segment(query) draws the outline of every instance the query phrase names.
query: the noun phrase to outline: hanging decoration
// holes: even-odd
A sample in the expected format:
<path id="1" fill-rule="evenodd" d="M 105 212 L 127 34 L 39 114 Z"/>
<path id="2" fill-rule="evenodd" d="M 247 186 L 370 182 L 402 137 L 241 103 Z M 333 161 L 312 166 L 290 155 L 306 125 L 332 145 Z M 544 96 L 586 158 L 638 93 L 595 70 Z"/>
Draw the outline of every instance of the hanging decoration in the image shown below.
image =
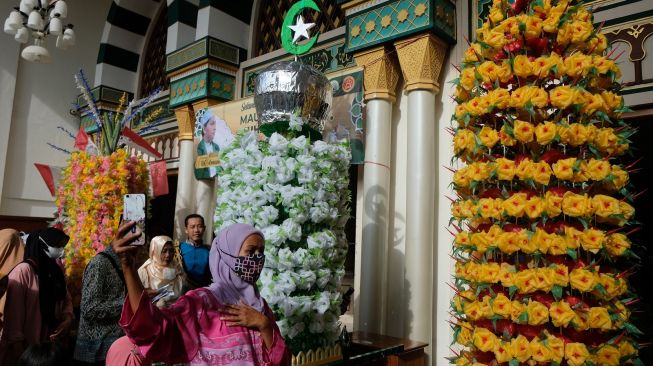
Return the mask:
<path id="1" fill-rule="evenodd" d="M 465 52 L 460 76 L 456 81 L 453 139 L 455 159 L 467 164 L 454 172 L 453 184 L 458 197 L 453 200 L 451 226 L 456 230 L 452 257 L 456 260 L 451 320 L 456 344 L 461 346 L 450 360 L 457 365 L 547 365 L 592 366 L 641 365 L 636 337 L 641 334 L 630 317 L 637 298 L 627 282 L 635 259 L 629 235 L 636 230 L 632 202 L 635 197 L 628 179 L 634 165 L 625 163 L 633 128 L 622 121 L 621 114 L 628 111 L 619 92 L 620 71 L 609 51 L 606 55 L 607 40 L 593 24 L 593 16 L 578 0 L 494 0 L 487 20 L 477 31 L 477 39 Z"/>

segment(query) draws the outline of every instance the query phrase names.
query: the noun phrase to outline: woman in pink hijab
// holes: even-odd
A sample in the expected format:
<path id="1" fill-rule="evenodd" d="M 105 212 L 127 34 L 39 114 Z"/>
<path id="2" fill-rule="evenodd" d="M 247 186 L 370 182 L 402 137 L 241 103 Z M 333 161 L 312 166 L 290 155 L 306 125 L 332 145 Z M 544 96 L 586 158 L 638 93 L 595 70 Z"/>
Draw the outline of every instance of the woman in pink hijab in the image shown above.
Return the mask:
<path id="1" fill-rule="evenodd" d="M 141 233 L 127 234 L 134 223 L 124 223 L 119 229 L 118 237 L 112 244 L 114 250 L 120 257 L 128 292 L 119 323 L 131 341 L 138 346 L 140 353 L 150 360 L 168 363 L 183 363 L 195 365 L 231 365 L 235 366 L 256 365 L 290 365 L 289 352 L 278 329 L 272 312 L 258 291 L 256 283 L 264 264 L 264 237 L 260 231 L 248 224 L 233 224 L 221 230 L 212 244 L 209 257 L 209 265 L 213 280 L 213 285 L 188 292 L 167 308 L 160 309 L 152 305 L 136 271 L 135 260 L 138 247 L 128 245 Z"/>

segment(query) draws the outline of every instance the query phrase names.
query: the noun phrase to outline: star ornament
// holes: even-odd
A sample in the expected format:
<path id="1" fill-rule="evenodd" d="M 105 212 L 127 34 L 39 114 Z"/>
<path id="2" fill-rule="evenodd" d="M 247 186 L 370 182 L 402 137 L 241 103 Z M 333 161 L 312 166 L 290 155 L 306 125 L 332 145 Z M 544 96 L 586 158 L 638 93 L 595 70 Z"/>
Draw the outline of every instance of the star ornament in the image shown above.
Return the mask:
<path id="1" fill-rule="evenodd" d="M 302 38 L 308 39 L 310 38 L 308 30 L 314 27 L 316 23 L 304 23 L 304 18 L 300 15 L 297 16 L 295 25 L 291 25 L 287 26 L 294 32 L 294 34 L 292 42 L 295 43 Z"/>

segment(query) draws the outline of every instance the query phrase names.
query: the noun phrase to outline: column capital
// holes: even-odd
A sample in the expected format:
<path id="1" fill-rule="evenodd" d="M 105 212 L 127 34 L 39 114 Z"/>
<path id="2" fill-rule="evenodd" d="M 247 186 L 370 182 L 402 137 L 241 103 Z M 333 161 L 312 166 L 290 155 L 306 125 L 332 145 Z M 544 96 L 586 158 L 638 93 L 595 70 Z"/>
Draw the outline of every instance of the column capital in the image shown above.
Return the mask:
<path id="1" fill-rule="evenodd" d="M 355 54 L 354 57 L 357 65 L 363 68 L 364 76 L 364 100 L 381 99 L 393 102 L 396 100 L 395 93 L 399 77 L 399 71 L 396 60 L 388 51 L 384 46 Z"/>
<path id="2" fill-rule="evenodd" d="M 394 42 L 403 76 L 406 82 L 405 87 L 405 91 L 420 90 L 428 90 L 438 94 L 440 87 L 438 80 L 442 66 L 447 53 L 448 45 L 438 37 L 429 33 L 425 33 L 402 41 Z"/>
<path id="3" fill-rule="evenodd" d="M 195 115 L 194 110 L 192 106 L 186 105 L 174 109 L 175 114 L 178 125 L 179 131 L 179 140 L 193 140 L 194 136 Z"/>

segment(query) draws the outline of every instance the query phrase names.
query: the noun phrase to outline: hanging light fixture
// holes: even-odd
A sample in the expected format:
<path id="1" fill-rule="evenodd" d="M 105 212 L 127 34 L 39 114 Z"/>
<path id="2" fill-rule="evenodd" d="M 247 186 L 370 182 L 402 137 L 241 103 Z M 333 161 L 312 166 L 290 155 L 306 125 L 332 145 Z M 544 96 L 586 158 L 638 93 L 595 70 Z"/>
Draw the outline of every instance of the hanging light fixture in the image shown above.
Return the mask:
<path id="1" fill-rule="evenodd" d="M 21 0 L 18 7 L 14 8 L 4 22 L 4 33 L 14 36 L 15 41 L 22 43 L 28 43 L 30 34 L 34 39 L 34 44 L 25 47 L 21 53 L 21 56 L 28 61 L 42 63 L 47 63 L 51 62 L 50 54 L 45 45 L 46 39 L 48 35 L 56 36 L 56 47 L 62 49 L 67 49 L 75 44 L 75 35 L 72 24 L 63 25 L 62 19 L 66 19 L 68 8 L 65 0 Z"/>

